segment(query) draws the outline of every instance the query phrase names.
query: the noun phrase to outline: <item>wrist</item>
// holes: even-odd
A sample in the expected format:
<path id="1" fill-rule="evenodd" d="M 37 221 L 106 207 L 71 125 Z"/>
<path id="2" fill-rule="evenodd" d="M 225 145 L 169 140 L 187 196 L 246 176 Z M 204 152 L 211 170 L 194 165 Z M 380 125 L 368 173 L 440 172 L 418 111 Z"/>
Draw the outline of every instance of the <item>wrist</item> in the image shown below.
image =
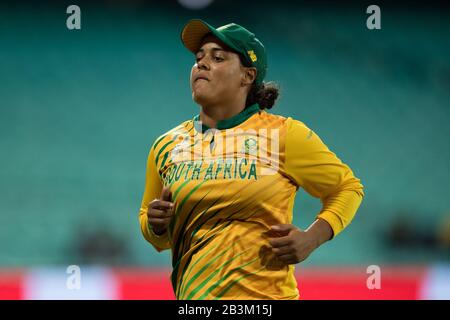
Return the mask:
<path id="1" fill-rule="evenodd" d="M 317 232 L 313 229 L 309 229 L 304 232 L 308 235 L 308 236 L 310 240 L 310 245 L 312 249 L 313 250 L 317 249 L 322 243 L 321 239 L 320 238 L 317 234 Z"/>
<path id="2" fill-rule="evenodd" d="M 329 223 L 322 219 L 317 219 L 311 225 L 305 232 L 311 237 L 311 241 L 315 249 L 316 248 L 317 248 L 323 244 L 331 239 L 333 234 L 333 231 Z"/>

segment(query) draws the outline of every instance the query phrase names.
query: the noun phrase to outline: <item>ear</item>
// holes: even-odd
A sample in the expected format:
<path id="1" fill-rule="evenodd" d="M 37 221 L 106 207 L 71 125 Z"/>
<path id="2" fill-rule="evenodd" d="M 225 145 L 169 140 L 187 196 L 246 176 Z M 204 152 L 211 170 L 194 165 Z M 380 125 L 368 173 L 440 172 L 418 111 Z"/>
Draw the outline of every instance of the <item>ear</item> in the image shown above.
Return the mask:
<path id="1" fill-rule="evenodd" d="M 257 72 L 257 71 L 255 67 L 246 67 L 244 69 L 242 81 L 242 86 L 245 86 L 250 85 L 256 80 Z"/>

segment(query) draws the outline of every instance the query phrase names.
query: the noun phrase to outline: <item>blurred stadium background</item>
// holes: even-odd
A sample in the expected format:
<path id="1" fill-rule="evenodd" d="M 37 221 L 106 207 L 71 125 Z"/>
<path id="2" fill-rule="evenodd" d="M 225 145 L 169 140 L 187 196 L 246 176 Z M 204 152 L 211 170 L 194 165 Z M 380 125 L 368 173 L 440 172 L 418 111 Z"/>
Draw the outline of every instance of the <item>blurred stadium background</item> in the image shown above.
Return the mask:
<path id="1" fill-rule="evenodd" d="M 189 18 L 202 18 L 217 26 L 232 22 L 240 23 L 256 33 L 268 49 L 269 67 L 267 79 L 278 81 L 283 96 L 272 112 L 299 119 L 314 129 L 337 155 L 351 167 L 364 184 L 366 196 L 352 225 L 333 241 L 324 245 L 296 268 L 303 299 L 450 299 L 450 149 L 450 7 L 440 2 L 377 3 L 381 8 L 382 30 L 369 31 L 366 26 L 368 2 L 334 2 L 291 1 L 190 1 L 192 8 L 186 8 L 187 1 L 124 1 L 30 1 L 2 2 L 0 8 L 0 299 L 173 299 L 170 283 L 170 252 L 158 253 L 141 237 L 137 217 L 144 185 L 146 157 L 151 144 L 157 136 L 196 114 L 199 108 L 191 100 L 188 80 L 193 58 L 181 45 L 179 32 Z M 321 207 L 320 201 L 299 191 L 294 209 L 295 225 L 306 228 Z M 82 286 L 80 290 L 66 290 L 66 268 L 70 265 L 81 266 Z M 81 30 L 68 31 L 66 9 L 72 3 L 81 7 Z M 369 290 L 366 285 L 369 265 L 381 266 L 381 290 Z M 193 10 L 192 2 L 201 7 Z"/>

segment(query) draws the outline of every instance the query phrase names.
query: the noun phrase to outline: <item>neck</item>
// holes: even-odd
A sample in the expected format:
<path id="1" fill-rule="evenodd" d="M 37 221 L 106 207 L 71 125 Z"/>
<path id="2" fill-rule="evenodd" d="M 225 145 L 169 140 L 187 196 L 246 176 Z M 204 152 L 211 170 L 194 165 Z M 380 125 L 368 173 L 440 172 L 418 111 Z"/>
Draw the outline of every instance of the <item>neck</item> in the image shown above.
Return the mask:
<path id="1" fill-rule="evenodd" d="M 235 103 L 215 105 L 207 105 L 209 106 L 203 105 L 201 106 L 200 117 L 201 122 L 211 128 L 216 128 L 218 122 L 232 117 L 242 112 L 245 108 L 245 101 L 242 103 Z"/>

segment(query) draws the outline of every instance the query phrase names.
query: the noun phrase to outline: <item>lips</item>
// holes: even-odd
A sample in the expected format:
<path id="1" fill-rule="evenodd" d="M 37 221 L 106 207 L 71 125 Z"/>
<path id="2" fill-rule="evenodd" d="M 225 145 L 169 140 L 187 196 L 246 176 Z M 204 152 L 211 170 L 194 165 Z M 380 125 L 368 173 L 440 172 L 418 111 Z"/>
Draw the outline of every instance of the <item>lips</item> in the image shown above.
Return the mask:
<path id="1" fill-rule="evenodd" d="M 209 79 L 207 77 L 203 76 L 197 76 L 196 78 L 195 76 L 194 82 L 198 82 L 196 81 L 201 80 L 209 81 Z"/>

